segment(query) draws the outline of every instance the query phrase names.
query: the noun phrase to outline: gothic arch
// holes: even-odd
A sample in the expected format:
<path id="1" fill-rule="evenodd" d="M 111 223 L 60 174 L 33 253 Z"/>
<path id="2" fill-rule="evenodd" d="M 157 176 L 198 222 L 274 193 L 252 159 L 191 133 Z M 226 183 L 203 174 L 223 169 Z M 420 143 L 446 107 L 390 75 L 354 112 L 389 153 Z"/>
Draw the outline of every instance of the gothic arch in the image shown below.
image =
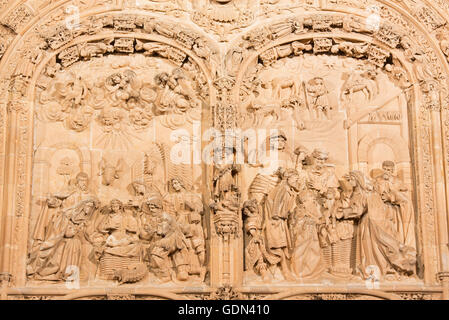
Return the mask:
<path id="1" fill-rule="evenodd" d="M 165 36 L 151 30 L 147 34 L 145 22 L 134 26 L 136 33 L 116 25 L 121 22 L 120 17 L 115 10 L 96 10 L 80 11 L 80 18 L 81 28 L 89 28 L 77 34 L 78 29 L 70 31 L 64 23 L 58 23 L 55 28 L 51 27 L 45 29 L 45 34 L 40 33 L 39 27 L 45 24 L 45 20 L 39 20 L 37 16 L 33 23 L 20 30 L 23 38 L 20 42 L 16 39 L 6 51 L 0 64 L 4 65 L 9 59 L 18 59 L 12 52 L 19 52 L 25 48 L 19 59 L 10 69 L 11 73 L 6 77 L 7 71 L 3 74 L 4 79 L 10 77 L 12 93 L 7 99 L 11 102 L 4 101 L 8 107 L 8 125 L 2 128 L 16 128 L 17 120 L 21 130 L 5 130 L 6 143 L 5 147 L 12 153 L 21 155 L 14 160 L 10 159 L 5 167 L 9 168 L 14 167 L 17 175 L 9 174 L 4 177 L 10 181 L 16 181 L 17 189 L 8 196 L 4 193 L 5 199 L 3 205 L 4 211 L 14 210 L 14 217 L 22 217 L 26 221 L 29 217 L 30 206 L 28 200 L 31 194 L 31 161 L 38 160 L 43 151 L 39 150 L 36 155 L 32 155 L 33 143 L 33 119 L 35 115 L 34 103 L 37 86 L 41 85 L 38 79 L 46 70 L 48 64 L 60 63 L 61 71 L 79 61 L 87 61 L 94 57 L 80 57 L 80 44 L 94 44 L 112 36 L 113 41 L 120 39 L 132 39 L 130 52 L 108 52 L 112 54 L 122 54 L 134 53 L 137 41 L 141 41 L 143 45 L 148 42 L 157 44 L 168 52 L 162 53 L 169 55 L 169 59 L 183 59 L 174 62 L 179 64 L 189 59 L 200 71 L 196 74 L 203 77 L 205 89 L 205 101 L 200 106 L 204 124 L 208 123 L 210 106 L 215 103 L 215 95 L 211 80 L 213 76 L 210 69 L 211 62 L 216 49 L 213 44 L 203 47 L 211 42 L 196 30 L 192 30 L 189 26 L 182 26 L 174 21 L 163 21 L 164 26 L 168 28 L 161 31 Z M 143 12 L 130 12 L 126 14 L 131 24 L 140 19 L 153 22 L 152 27 L 163 28 L 157 15 L 149 15 Z M 27 232 L 27 223 L 23 223 L 15 218 L 10 220 L 6 219 L 2 225 L 5 230 L 14 225 L 22 231 Z M 3 268 L 12 269 L 11 264 L 21 253 L 12 253 L 4 250 Z M 98 29 L 90 29 L 93 21 L 97 22 L 103 18 L 112 20 L 112 25 L 103 30 L 103 25 Z M 51 12 L 55 12 L 61 8 L 56 6 L 49 10 L 40 12 L 39 18 L 51 16 Z M 198 57 L 194 51 L 203 49 L 212 50 L 210 55 Z M 16 277 L 16 283 L 24 284 L 23 269 L 25 260 L 17 258 L 22 261 L 21 271 L 22 275 Z M 21 140 L 18 151 L 11 141 L 16 139 Z M 27 245 L 25 240 L 20 251 L 25 253 Z M 68 55 L 71 60 L 65 63 L 64 58 Z M 16 234 L 14 242 L 21 242 Z M 135 50 L 142 53 L 146 50 L 141 48 Z M 56 146 L 63 147 L 65 143 L 60 143 Z M 204 46 L 200 48 L 200 40 Z M 2 108 L 2 115 L 6 110 Z M 204 125 L 203 130 L 208 128 Z"/>

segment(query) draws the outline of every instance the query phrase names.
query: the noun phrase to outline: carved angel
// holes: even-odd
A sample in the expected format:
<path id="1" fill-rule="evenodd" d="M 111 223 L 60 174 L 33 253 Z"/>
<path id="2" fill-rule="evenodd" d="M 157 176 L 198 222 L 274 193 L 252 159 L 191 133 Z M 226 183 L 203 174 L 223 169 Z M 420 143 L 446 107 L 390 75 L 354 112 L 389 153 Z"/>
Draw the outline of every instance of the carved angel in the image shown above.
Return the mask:
<path id="1" fill-rule="evenodd" d="M 122 73 L 115 73 L 111 75 L 106 79 L 105 84 L 105 88 L 113 94 L 107 95 L 107 98 L 111 101 L 111 106 L 116 107 L 120 107 L 126 110 L 129 110 L 133 108 L 137 102 L 139 97 L 139 91 L 142 85 L 137 76 L 135 72 L 131 70 L 127 70 Z"/>

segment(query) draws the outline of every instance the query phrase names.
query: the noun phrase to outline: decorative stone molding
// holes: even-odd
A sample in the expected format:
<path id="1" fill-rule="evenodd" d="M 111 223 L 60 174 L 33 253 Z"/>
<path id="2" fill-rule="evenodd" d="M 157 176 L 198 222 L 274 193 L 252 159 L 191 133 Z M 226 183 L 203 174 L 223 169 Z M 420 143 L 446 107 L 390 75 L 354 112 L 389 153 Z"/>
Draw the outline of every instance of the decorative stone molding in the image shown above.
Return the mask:
<path id="1" fill-rule="evenodd" d="M 169 281 L 180 290 L 193 283 L 209 288 L 212 293 L 186 292 L 186 296 L 215 299 L 283 297 L 283 293 L 240 292 L 242 284 L 262 288 L 270 280 L 275 288 L 299 285 L 299 280 L 323 282 L 322 267 L 335 278 L 332 283 L 363 283 L 373 275 L 349 258 L 357 244 L 355 225 L 360 226 L 373 207 L 362 201 L 368 192 L 378 196 L 379 206 L 399 216 L 396 249 L 407 247 L 403 265 L 387 272 L 390 261 L 379 267 L 381 284 L 403 283 L 443 287 L 443 298 L 448 298 L 445 258 L 448 253 L 447 189 L 444 178 L 449 176 L 448 49 L 447 29 L 448 7 L 444 1 L 363 1 L 341 0 L 286 2 L 250 1 L 244 5 L 232 0 L 219 2 L 91 1 L 87 3 L 27 1 L 0 2 L 0 172 L 2 242 L 0 271 L 11 274 L 16 282 L 5 287 L 51 287 L 49 281 L 79 281 L 82 288 L 99 277 L 109 285 L 138 283 L 154 286 Z M 190 160 L 207 150 L 203 135 L 212 127 L 222 134 L 231 129 L 281 129 L 285 131 L 252 140 L 235 141 L 232 146 L 232 162 L 224 164 L 173 162 L 186 149 Z M 68 253 L 74 264 L 56 263 L 58 271 L 42 259 L 43 244 L 54 232 L 83 254 Z M 299 262 L 299 257 L 313 257 L 314 252 L 301 252 L 302 224 L 312 233 L 319 230 L 329 234 L 314 245 L 324 258 L 310 274 Z M 295 293 L 287 297 L 300 299 L 368 299 L 366 292 L 336 292 Z M 438 296 L 425 290 L 396 291 L 397 296 L 382 292 L 376 298 L 432 299 Z M 280 153 L 280 171 L 263 172 L 264 151 L 258 146 L 267 141 L 267 151 Z M 78 298 L 150 298 L 158 295 L 88 293 Z M 90 266 L 79 262 L 92 252 L 97 258 Z M 36 292 L 22 298 L 55 298 Z M 2 296 L 20 297 L 3 288 Z M 314 221 L 312 206 L 322 217 Z M 64 230 L 50 229 L 55 225 L 68 225 Z M 184 243 L 167 251 L 172 242 Z M 119 259 L 126 250 L 130 259 Z M 142 247 L 147 256 L 137 254 Z M 74 12 L 66 9 L 77 4 Z M 349 210 L 358 206 L 362 212 Z"/>

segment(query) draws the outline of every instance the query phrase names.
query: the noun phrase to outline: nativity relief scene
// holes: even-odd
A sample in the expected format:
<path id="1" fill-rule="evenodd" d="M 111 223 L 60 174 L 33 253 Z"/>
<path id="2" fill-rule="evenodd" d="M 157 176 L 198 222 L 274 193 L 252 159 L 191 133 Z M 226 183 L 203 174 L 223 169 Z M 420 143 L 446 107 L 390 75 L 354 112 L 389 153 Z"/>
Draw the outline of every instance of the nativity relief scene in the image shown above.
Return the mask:
<path id="1" fill-rule="evenodd" d="M 449 6 L 442 0 L 362 0 L 116 0 L 55 2 L 36 0 L 0 1 L 0 273 L 0 298 L 99 299 L 114 297 L 136 299 L 380 299 L 449 298 L 449 187 Z"/>

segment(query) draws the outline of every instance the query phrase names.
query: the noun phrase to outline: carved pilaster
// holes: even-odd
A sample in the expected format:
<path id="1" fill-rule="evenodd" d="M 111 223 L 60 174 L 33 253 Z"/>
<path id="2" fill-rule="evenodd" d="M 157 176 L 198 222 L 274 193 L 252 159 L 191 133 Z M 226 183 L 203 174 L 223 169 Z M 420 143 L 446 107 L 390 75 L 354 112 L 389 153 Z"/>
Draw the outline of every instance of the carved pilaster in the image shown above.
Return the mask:
<path id="1" fill-rule="evenodd" d="M 214 226 L 212 244 L 218 250 L 212 251 L 211 281 L 213 286 L 233 286 L 241 284 L 241 273 L 243 256 L 242 237 L 242 227 L 240 213 L 240 200 L 241 196 L 239 178 L 238 178 L 241 167 L 236 162 L 235 136 L 230 133 L 228 127 L 226 133 L 228 134 L 221 137 L 221 143 L 214 151 L 218 153 L 215 157 L 213 184 L 213 197 L 214 201 L 209 205 L 213 212 L 212 221 Z"/>

